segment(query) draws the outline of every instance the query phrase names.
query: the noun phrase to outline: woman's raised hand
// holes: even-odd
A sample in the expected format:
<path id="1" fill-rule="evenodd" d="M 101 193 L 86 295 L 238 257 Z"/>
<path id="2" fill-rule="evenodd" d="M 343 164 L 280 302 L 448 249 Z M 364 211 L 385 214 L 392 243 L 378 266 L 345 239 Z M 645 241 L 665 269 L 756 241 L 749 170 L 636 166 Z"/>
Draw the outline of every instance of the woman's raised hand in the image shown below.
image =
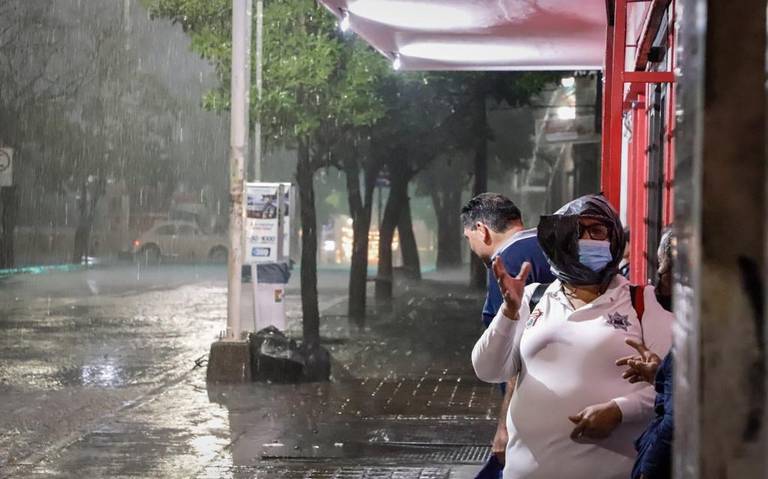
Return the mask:
<path id="1" fill-rule="evenodd" d="M 524 262 L 518 275 L 514 277 L 507 272 L 504 264 L 500 257 L 496 257 L 493 262 L 493 271 L 498 283 L 504 302 L 502 309 L 504 316 L 510 319 L 514 320 L 518 319 L 518 314 L 522 301 L 524 289 L 527 278 L 531 271 L 531 264 L 528 262 Z"/>

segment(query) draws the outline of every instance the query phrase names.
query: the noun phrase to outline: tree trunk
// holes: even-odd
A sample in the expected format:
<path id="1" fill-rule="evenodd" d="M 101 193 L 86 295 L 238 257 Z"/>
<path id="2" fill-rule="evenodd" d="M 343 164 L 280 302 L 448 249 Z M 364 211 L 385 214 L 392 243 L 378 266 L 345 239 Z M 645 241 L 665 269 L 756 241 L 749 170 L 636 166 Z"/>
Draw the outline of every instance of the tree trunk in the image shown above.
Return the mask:
<path id="1" fill-rule="evenodd" d="M 486 101 L 484 92 L 477 92 L 473 112 L 473 129 L 475 133 L 474 179 L 473 196 L 487 191 L 487 139 L 486 134 L 487 128 Z M 470 255 L 470 286 L 478 289 L 482 289 L 486 288 L 487 271 L 485 266 L 479 258 L 475 255 Z"/>
<path id="2" fill-rule="evenodd" d="M 390 163 L 390 193 L 385 208 L 379 233 L 379 251 L 378 266 L 375 293 L 377 303 L 385 305 L 393 299 L 393 265 L 392 242 L 404 202 L 407 201 L 407 188 L 410 177 L 399 169 L 397 160 Z"/>
<path id="3" fill-rule="evenodd" d="M 105 192 L 106 181 L 102 176 L 98 176 L 89 193 L 87 184 L 84 180 L 81 187 L 80 215 L 74 238 L 73 259 L 73 263 L 78 264 L 82 263 L 84 259 L 86 263 L 91 252 L 90 246 L 90 235 L 92 231 L 96 213 L 98 202 Z"/>
<path id="4" fill-rule="evenodd" d="M 75 232 L 72 262 L 75 264 L 81 264 L 84 258 L 88 257 L 88 245 L 91 226 L 89 219 L 88 208 L 88 196 L 87 183 L 83 181 L 80 188 L 79 217 L 78 224 Z"/>
<path id="5" fill-rule="evenodd" d="M 437 251 L 436 266 L 437 270 L 443 270 L 457 268 L 462 265 L 461 248 L 461 223 L 459 215 L 461 204 L 461 191 L 445 191 L 441 193 L 432 191 L 432 199 L 437 219 Z"/>
<path id="6" fill-rule="evenodd" d="M 298 143 L 298 158 L 296 178 L 299 191 L 300 214 L 302 227 L 301 275 L 300 279 L 301 291 L 303 336 L 305 343 L 318 343 L 320 338 L 319 327 L 319 311 L 317 285 L 317 224 L 313 183 L 314 169 L 311 164 L 308 138 L 301 138 Z"/>
<path id="7" fill-rule="evenodd" d="M 421 274 L 420 261 L 417 244 L 413 228 L 410 204 L 410 198 L 406 195 L 405 201 L 399 217 L 397 228 L 399 237 L 404 269 L 407 278 L 421 280 Z"/>
<path id="8" fill-rule="evenodd" d="M 353 243 L 350 268 L 348 314 L 350 319 L 357 320 L 364 318 L 366 311 L 366 302 L 367 280 L 369 233 L 371 220 L 373 193 L 375 182 L 379 169 L 374 166 L 369 166 L 365 172 L 365 191 L 361 193 L 359 180 L 360 170 L 354 159 L 346 168 L 346 183 L 350 212 L 353 222 Z"/>
<path id="9" fill-rule="evenodd" d="M 1 212 L 0 223 L 0 269 L 12 268 L 15 267 L 15 253 L 14 236 L 18 215 L 18 200 L 15 186 L 9 187 L 0 187 L 0 208 Z"/>

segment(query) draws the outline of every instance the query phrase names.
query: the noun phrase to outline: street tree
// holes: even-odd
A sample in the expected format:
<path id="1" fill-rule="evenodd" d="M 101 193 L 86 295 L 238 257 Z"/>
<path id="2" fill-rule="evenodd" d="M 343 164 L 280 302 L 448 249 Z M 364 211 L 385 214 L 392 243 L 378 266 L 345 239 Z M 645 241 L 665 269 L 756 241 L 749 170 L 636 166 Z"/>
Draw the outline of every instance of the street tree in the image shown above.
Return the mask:
<path id="1" fill-rule="evenodd" d="M 379 242 L 376 296 L 378 303 L 386 303 L 392 299 L 394 280 L 392 244 L 395 230 L 398 230 L 405 274 L 415 279 L 420 278 L 420 263 L 411 218 L 409 188 L 412 179 L 435 159 L 450 140 L 445 135 L 444 125 L 452 115 L 452 105 L 441 97 L 441 92 L 431 84 L 428 77 L 423 75 L 413 75 L 402 79 L 397 89 L 388 99 L 387 115 L 377 126 L 374 141 L 374 153 L 383 158 L 389 182 L 389 192 L 379 231 Z"/>
<path id="2" fill-rule="evenodd" d="M 69 150 L 69 168 L 67 180 L 71 188 L 78 192 L 78 220 L 73 244 L 72 261 L 79 264 L 90 256 L 90 238 L 99 201 L 105 195 L 107 181 L 123 180 L 130 192 L 148 184 L 165 184 L 163 190 L 169 195 L 174 189 L 179 173 L 170 158 L 171 140 L 179 106 L 167 87 L 151 73 L 141 69 L 139 52 L 127 49 L 129 34 L 124 24 L 127 19 L 114 13 L 120 12 L 119 3 L 111 2 L 104 4 L 87 4 L 76 7 L 84 18 L 78 26 L 86 47 L 83 51 L 92 70 L 83 83 L 78 94 L 72 101 L 69 110 L 77 115 L 81 130 L 80 141 Z"/>
<path id="3" fill-rule="evenodd" d="M 313 0 L 272 0 L 264 6 L 264 28 L 263 89 L 260 100 L 252 102 L 252 118 L 259 118 L 266 144 L 280 144 L 295 148 L 298 156 L 296 179 L 299 191 L 299 201 L 302 230 L 301 284 L 304 340 L 308 342 L 319 342 L 319 313 L 317 291 L 317 222 L 313 178 L 317 171 L 334 163 L 334 152 L 347 138 L 344 131 L 374 124 L 383 114 L 383 105 L 375 87 L 386 62 L 367 46 L 356 40 L 345 39 L 339 33 L 334 19 Z M 229 0 L 147 0 L 154 15 L 167 17 L 180 24 L 191 37 L 193 49 L 213 63 L 219 75 L 220 85 L 206 95 L 205 105 L 211 109 L 226 110 L 229 105 L 231 42 L 231 8 Z M 250 98 L 259 98 L 253 85 Z"/>
<path id="4" fill-rule="evenodd" d="M 99 201 L 103 196 L 108 182 L 122 181 L 135 190 L 148 183 L 173 182 L 178 174 L 168 155 L 173 124 L 177 117 L 178 107 L 168 89 L 151 72 L 141 70 L 139 53 L 129 49 L 129 33 L 126 28 L 123 5 L 116 1 L 94 3 L 65 0 L 57 2 L 9 0 L 0 5 L 0 108 L 0 142 L 17 148 L 16 187 L 3 189 L 3 219 L 0 237 L 0 265 L 13 265 L 13 237 L 19 205 L 19 188 L 62 191 L 77 197 L 77 222 L 71 257 L 76 264 L 89 256 L 90 237 Z M 25 198 L 32 196 L 29 191 L 24 191 Z"/>
<path id="5" fill-rule="evenodd" d="M 437 244 L 436 267 L 438 271 L 460 267 L 462 260 L 462 251 L 461 224 L 459 216 L 463 193 L 467 191 L 472 179 L 472 152 L 459 150 L 452 148 L 448 148 L 442 154 L 417 176 L 416 181 L 417 187 L 416 194 L 430 197 L 437 222 Z"/>
<path id="6" fill-rule="evenodd" d="M 92 69 L 82 58 L 68 58 L 65 54 L 68 44 L 65 40 L 73 27 L 73 22 L 58 14 L 57 7 L 44 0 L 6 0 L 0 3 L 0 145 L 15 148 L 14 186 L 0 188 L 0 268 L 14 267 L 15 261 L 14 235 L 18 218 L 19 200 L 18 183 L 22 168 L 35 168 L 39 143 L 45 132 L 45 120 L 53 116 L 62 117 L 52 111 L 61 101 L 77 93 Z"/>
<path id="7" fill-rule="evenodd" d="M 561 75 L 555 73 L 529 72 L 469 72 L 467 73 L 435 73 L 429 77 L 429 83 L 441 93 L 441 99 L 451 104 L 451 117 L 443 124 L 453 149 L 470 153 L 472 158 L 472 165 L 469 171 L 473 178 L 472 195 L 486 191 L 488 187 L 488 145 L 494 136 L 488 120 L 488 106 L 504 104 L 508 107 L 523 107 L 531 102 L 535 94 L 539 92 L 549 83 L 557 79 Z M 487 272 L 485 266 L 473 254 L 471 258 L 470 273 L 470 285 L 480 288 L 485 286 Z M 442 267 L 457 266 L 461 263 L 459 254 L 437 252 L 443 258 Z M 449 218 L 447 214 L 438 216 L 438 221 L 456 222 L 453 218 Z M 447 234 L 454 226 L 444 224 L 440 229 Z M 445 240 L 442 244 L 452 249 L 451 240 Z M 508 132 L 511 136 L 517 132 Z"/>

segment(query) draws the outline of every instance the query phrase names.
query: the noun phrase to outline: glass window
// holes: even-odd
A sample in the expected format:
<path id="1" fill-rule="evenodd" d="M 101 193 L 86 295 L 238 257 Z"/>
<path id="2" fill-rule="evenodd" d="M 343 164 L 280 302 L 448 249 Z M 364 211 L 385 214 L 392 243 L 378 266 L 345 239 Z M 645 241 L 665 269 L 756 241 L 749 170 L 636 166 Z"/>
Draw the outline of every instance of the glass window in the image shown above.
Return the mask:
<path id="1" fill-rule="evenodd" d="M 195 227 L 191 225 L 179 225 L 177 230 L 179 235 L 191 236 L 197 234 L 197 231 Z"/>
<path id="2" fill-rule="evenodd" d="M 176 225 L 166 225 L 159 227 L 156 231 L 156 235 L 167 236 L 174 235 L 176 231 L 175 226 Z"/>

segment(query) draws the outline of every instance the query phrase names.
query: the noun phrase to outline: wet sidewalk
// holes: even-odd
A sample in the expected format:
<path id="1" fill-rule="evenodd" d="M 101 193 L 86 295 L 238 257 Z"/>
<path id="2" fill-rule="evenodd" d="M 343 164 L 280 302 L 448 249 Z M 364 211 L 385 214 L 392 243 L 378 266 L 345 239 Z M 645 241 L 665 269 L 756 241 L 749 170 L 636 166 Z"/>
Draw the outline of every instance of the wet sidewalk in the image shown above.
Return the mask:
<path id="1" fill-rule="evenodd" d="M 192 367 L 153 385 L 136 398 L 119 405 L 107 415 L 94 419 L 78 431 L 8 469 L 6 477 L 280 478 L 471 478 L 489 453 L 487 445 L 494 431 L 498 390 L 475 379 L 469 359 L 471 348 L 481 331 L 479 317 L 482 298 L 461 284 L 425 280 L 399 292 L 392 311 L 372 316 L 365 325 L 351 324 L 344 315 L 346 304 L 331 301 L 323 316 L 321 336 L 335 358 L 331 383 L 293 385 L 255 384 L 233 387 L 206 387 L 204 367 Z M 300 328 L 294 303 L 289 331 L 296 336 Z M 288 299 L 298 304 L 295 296 Z"/>

